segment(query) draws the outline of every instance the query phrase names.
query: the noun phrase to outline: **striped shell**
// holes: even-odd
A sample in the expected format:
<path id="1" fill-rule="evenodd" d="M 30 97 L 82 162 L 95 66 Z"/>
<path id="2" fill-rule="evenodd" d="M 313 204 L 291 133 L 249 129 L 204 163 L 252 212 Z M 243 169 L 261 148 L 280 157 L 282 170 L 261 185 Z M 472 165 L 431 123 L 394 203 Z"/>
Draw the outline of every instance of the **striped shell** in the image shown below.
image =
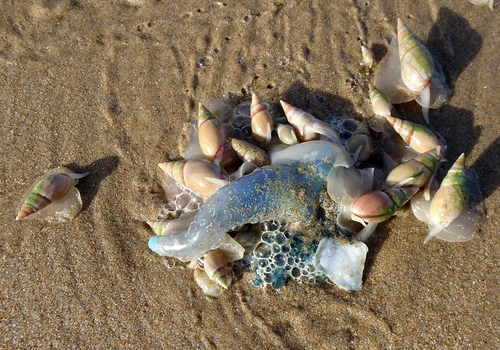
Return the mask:
<path id="1" fill-rule="evenodd" d="M 183 160 L 160 163 L 159 167 L 169 176 L 183 186 L 184 186 L 201 196 L 207 198 L 217 191 L 221 186 L 209 180 L 212 179 L 218 180 L 226 178 L 215 164 L 200 160 L 191 160 L 187 161 Z"/>
<path id="2" fill-rule="evenodd" d="M 81 210 L 82 206 L 81 198 L 78 190 L 74 186 L 78 183 L 78 179 L 85 177 L 89 173 L 77 174 L 71 172 L 65 168 L 58 168 L 44 175 L 33 187 L 23 199 L 23 203 L 15 220 L 20 220 L 36 213 L 38 218 L 47 218 L 51 216 L 60 214 L 67 217 L 61 219 L 73 218 Z M 59 172 L 58 170 L 66 171 L 68 172 Z"/>
<path id="3" fill-rule="evenodd" d="M 462 153 L 455 162 L 443 180 L 439 189 L 434 196 L 431 205 L 430 214 L 430 218 L 433 223 L 437 225 L 448 225 L 458 217 L 466 206 L 467 206 L 468 198 L 467 175 L 465 167 L 465 157 Z"/>
<path id="4" fill-rule="evenodd" d="M 405 24 L 402 20 L 398 19 L 397 25 L 399 53 L 401 64 L 401 77 L 406 86 L 413 92 L 420 92 L 426 87 L 430 85 L 434 69 L 434 61 L 430 53 L 427 49 Z"/>
<path id="5" fill-rule="evenodd" d="M 418 152 L 423 153 L 430 151 L 436 148 L 439 144 L 438 140 L 435 134 L 428 128 L 422 125 L 414 123 L 400 119 L 392 117 L 387 117 L 387 120 L 389 123 L 408 145 Z"/>
<path id="6" fill-rule="evenodd" d="M 441 152 L 435 149 L 422 154 L 421 154 L 410 160 L 394 168 L 387 176 L 386 182 L 389 186 L 393 186 L 407 179 L 412 179 L 404 183 L 403 187 L 422 187 L 431 177 L 434 171 L 437 167 L 441 159 Z"/>
<path id="7" fill-rule="evenodd" d="M 333 127 L 327 123 L 316 118 L 312 115 L 283 101 L 280 101 L 285 114 L 290 125 L 292 125 L 296 133 L 297 138 L 302 142 L 320 139 L 320 135 L 323 135 L 339 145 L 341 143 L 338 135 Z"/>
<path id="8" fill-rule="evenodd" d="M 255 140 L 259 143 L 265 146 L 269 144 L 271 140 L 271 135 L 274 124 L 273 118 L 266 106 L 259 99 L 256 94 L 252 94 L 251 115 L 251 123 L 252 135 Z"/>
<path id="9" fill-rule="evenodd" d="M 227 139 L 226 129 L 220 120 L 215 117 L 206 107 L 201 104 L 199 105 L 198 128 L 199 143 L 202 151 L 208 160 L 213 161 L 217 158 L 219 162 L 222 158 L 223 149 Z"/>
<path id="10" fill-rule="evenodd" d="M 391 188 L 384 191 L 377 190 L 365 193 L 355 198 L 350 207 L 351 214 L 367 222 L 374 223 L 383 222 L 393 215 L 398 209 L 408 202 L 411 198 L 420 188 Z"/>

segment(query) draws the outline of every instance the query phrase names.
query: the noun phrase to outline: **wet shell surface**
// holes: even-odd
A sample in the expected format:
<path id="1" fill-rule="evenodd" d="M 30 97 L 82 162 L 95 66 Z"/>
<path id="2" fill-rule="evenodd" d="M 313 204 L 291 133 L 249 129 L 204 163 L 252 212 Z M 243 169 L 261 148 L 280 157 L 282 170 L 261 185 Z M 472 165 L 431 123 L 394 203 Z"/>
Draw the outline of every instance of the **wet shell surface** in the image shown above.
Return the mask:
<path id="1" fill-rule="evenodd" d="M 467 176 L 465 168 L 465 155 L 463 153 L 455 162 L 443 180 L 439 189 L 434 196 L 431 204 L 430 217 L 433 223 L 437 225 L 444 225 L 446 226 L 458 217 L 466 206 L 468 199 Z"/>
<path id="2" fill-rule="evenodd" d="M 68 168 L 60 167 L 49 172 L 37 181 L 31 190 L 25 195 L 18 213 L 16 220 L 20 220 L 26 218 L 52 219 L 63 221 L 74 218 L 82 208 L 82 203 L 80 193 L 74 186 L 78 183 L 78 179 L 85 177 L 89 173 L 79 174 L 72 173 Z"/>
<path id="3" fill-rule="evenodd" d="M 224 256 L 220 253 L 216 251 L 210 251 L 204 255 L 204 268 L 207 275 L 210 279 L 214 281 L 225 289 L 229 288 L 228 287 L 226 273 L 226 264 Z"/>
<path id="4" fill-rule="evenodd" d="M 259 99 L 256 94 L 252 94 L 251 115 L 251 123 L 252 135 L 257 142 L 265 146 L 269 144 L 271 140 L 271 134 L 274 124 L 273 118 L 266 106 Z"/>
<path id="5" fill-rule="evenodd" d="M 364 162 L 372 155 L 374 151 L 373 142 L 368 125 L 367 121 L 363 121 L 359 126 L 354 133 L 349 139 L 346 144 L 347 149 L 353 154 L 355 155 L 355 162 Z"/>
<path id="6" fill-rule="evenodd" d="M 372 67 L 374 60 L 374 56 L 372 51 L 363 45 L 361 45 L 361 49 L 363 58 L 363 64 L 370 68 Z"/>
<path id="7" fill-rule="evenodd" d="M 383 117 L 387 117 L 391 115 L 392 105 L 388 97 L 384 95 L 381 91 L 371 84 L 370 83 L 369 94 L 370 100 L 372 104 L 373 112 L 377 115 Z"/>
<path id="8" fill-rule="evenodd" d="M 387 120 L 389 123 L 408 145 L 418 152 L 423 153 L 430 151 L 436 148 L 440 144 L 435 134 L 428 128 L 422 125 L 414 123 L 397 118 L 391 117 L 387 117 Z"/>
<path id="9" fill-rule="evenodd" d="M 408 202 L 411 198 L 419 189 L 417 188 L 391 188 L 382 192 L 378 190 L 365 193 L 354 199 L 350 209 L 351 213 L 356 216 L 367 222 L 374 223 L 383 222 L 393 215 L 396 211 L 398 209 Z"/>
<path id="10" fill-rule="evenodd" d="M 401 67 L 401 75 L 404 83 L 412 92 L 420 92 L 430 84 L 434 70 L 434 61 L 429 51 L 411 31 L 402 20 L 398 19 L 397 27 L 399 52 Z"/>
<path id="11" fill-rule="evenodd" d="M 436 150 L 432 150 L 417 156 L 411 160 L 399 165 L 390 172 L 387 177 L 386 182 L 389 186 L 395 186 L 403 181 L 408 180 L 400 186 L 409 187 L 422 187 L 428 181 L 439 164 L 441 157 L 441 153 Z"/>
<path id="12" fill-rule="evenodd" d="M 298 143 L 298 141 L 294 128 L 289 125 L 283 124 L 279 124 L 277 128 L 277 130 L 278 136 L 281 142 L 288 145 L 293 145 Z"/>
<path id="13" fill-rule="evenodd" d="M 296 133 L 297 138 L 302 142 L 316 140 L 322 135 L 340 145 L 340 140 L 334 128 L 327 123 L 317 119 L 313 115 L 293 106 L 285 101 L 280 101 L 289 124 L 292 125 Z"/>
<path id="14" fill-rule="evenodd" d="M 199 106 L 198 127 L 199 144 L 203 153 L 209 161 L 214 161 L 216 157 L 220 160 L 222 159 L 222 152 L 227 139 L 226 129 L 220 120 L 219 120 L 204 106 L 201 103 Z"/>
<path id="15" fill-rule="evenodd" d="M 181 161 L 173 161 L 159 164 L 159 167 L 169 176 L 183 186 L 188 188 L 197 194 L 203 197 L 209 197 L 219 189 L 224 183 L 217 180 L 224 180 L 225 178 L 220 169 L 214 164 L 206 161 L 198 160 Z"/>

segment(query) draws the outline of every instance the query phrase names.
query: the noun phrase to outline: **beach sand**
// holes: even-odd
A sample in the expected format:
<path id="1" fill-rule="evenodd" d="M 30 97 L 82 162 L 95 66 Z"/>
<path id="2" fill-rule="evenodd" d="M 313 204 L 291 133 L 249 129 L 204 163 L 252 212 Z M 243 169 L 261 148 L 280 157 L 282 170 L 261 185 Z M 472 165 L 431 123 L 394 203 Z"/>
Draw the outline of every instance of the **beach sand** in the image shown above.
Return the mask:
<path id="1" fill-rule="evenodd" d="M 500 70 L 500 32 L 499 11 L 457 0 L 429 1 L 363 1 L 343 2 L 322 0 L 277 2 L 257 1 L 183 1 L 170 6 L 167 1 L 32 0 L 0 3 L 0 227 L 0 348 L 187 349 L 305 349 L 472 348 L 491 349 L 500 348 L 500 228 Z M 157 164 L 180 156 L 180 146 L 186 137 L 186 126 L 196 114 L 198 103 L 210 97 L 226 97 L 236 104 L 249 100 L 252 91 L 278 111 L 280 98 L 323 118 L 333 113 L 340 118 L 369 119 L 373 114 L 367 94 L 371 71 L 361 64 L 361 43 L 374 50 L 377 63 L 382 59 L 400 16 L 442 64 L 455 93 L 448 106 L 430 112 L 430 127 L 446 139 L 448 146 L 446 169 L 464 151 L 467 165 L 478 173 L 483 191 L 485 215 L 472 241 L 456 245 L 435 239 L 423 245 L 428 226 L 416 220 L 408 206 L 378 228 L 375 237 L 367 242 L 369 249 L 361 292 L 346 292 L 328 284 L 301 284 L 293 281 L 280 290 L 255 288 L 248 273 L 219 297 L 207 297 L 196 284 L 192 270 L 175 259 L 162 257 L 147 248 L 152 232 L 144 221 L 157 217 L 166 204 L 163 184 L 167 181 Z M 78 184 L 84 204 L 82 212 L 69 223 L 55 224 L 37 220 L 15 221 L 20 200 L 33 181 L 58 164 L 77 172 L 91 172 Z M 420 106 L 413 102 L 395 106 L 398 113 L 415 122 L 423 123 Z"/>

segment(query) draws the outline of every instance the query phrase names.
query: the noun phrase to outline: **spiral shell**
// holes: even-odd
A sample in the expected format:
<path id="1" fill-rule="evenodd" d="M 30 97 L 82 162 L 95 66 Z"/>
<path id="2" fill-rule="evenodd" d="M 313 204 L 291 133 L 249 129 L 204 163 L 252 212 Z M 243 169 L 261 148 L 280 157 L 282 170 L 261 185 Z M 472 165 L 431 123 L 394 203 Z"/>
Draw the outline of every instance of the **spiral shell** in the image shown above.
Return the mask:
<path id="1" fill-rule="evenodd" d="M 67 168 L 58 168 L 66 172 L 51 171 L 38 180 L 34 186 L 26 196 L 15 220 L 20 220 L 40 211 L 47 208 L 44 212 L 46 215 L 41 214 L 37 217 L 45 217 L 67 210 L 69 216 L 74 217 L 81 209 L 82 205 L 80 195 L 77 189 L 72 190 L 80 178 L 86 177 L 89 173 L 79 174 L 71 173 Z M 48 211 L 50 205 L 55 210 Z"/>
<path id="2" fill-rule="evenodd" d="M 465 155 L 462 153 L 452 166 L 443 180 L 439 189 L 434 196 L 431 204 L 430 215 L 430 219 L 434 224 L 447 226 L 458 217 L 466 206 L 467 206 L 468 198 L 467 175 L 465 167 Z"/>
<path id="3" fill-rule="evenodd" d="M 199 139 L 199 143 L 202 151 L 208 160 L 213 161 L 217 158 L 220 162 L 227 138 L 226 130 L 222 122 L 204 106 L 200 102 L 199 108 L 198 125 Z"/>
<path id="4" fill-rule="evenodd" d="M 434 69 L 434 61 L 430 53 L 427 49 L 405 24 L 402 20 L 398 19 L 397 26 L 398 35 L 399 53 L 401 64 L 401 76 L 406 86 L 413 92 L 420 92 L 426 87 L 430 85 Z"/>
<path id="5" fill-rule="evenodd" d="M 266 106 L 262 103 L 256 94 L 252 93 L 251 116 L 251 123 L 252 135 L 257 142 L 266 146 L 270 143 L 272 130 L 274 125 L 273 118 Z"/>
<path id="6" fill-rule="evenodd" d="M 324 135 L 335 143 L 340 144 L 340 140 L 338 135 L 333 127 L 325 122 L 319 120 L 312 115 L 289 104 L 283 101 L 280 101 L 285 114 L 290 125 L 292 125 L 296 133 L 297 138 L 302 142 L 320 139 L 320 135 Z"/>
<path id="7" fill-rule="evenodd" d="M 231 146 L 236 153 L 243 162 L 249 162 L 253 163 L 259 167 L 270 165 L 271 161 L 268 154 L 261 148 L 243 140 L 231 138 L 230 141 Z"/>
<path id="8" fill-rule="evenodd" d="M 183 186 L 184 186 L 201 196 L 208 198 L 221 187 L 217 180 L 225 180 L 226 179 L 219 168 L 214 164 L 200 160 L 182 160 L 178 161 L 173 161 L 159 164 L 159 167 L 169 176 Z M 215 179 L 215 184 L 213 179 Z"/>
<path id="9" fill-rule="evenodd" d="M 350 209 L 351 213 L 356 217 L 371 223 L 378 223 L 386 220 L 390 217 L 401 207 L 408 202 L 415 193 L 418 192 L 419 188 L 393 188 L 383 191 L 378 190 L 365 193 L 355 198 Z"/>
<path id="10" fill-rule="evenodd" d="M 389 186 L 393 186 L 407 179 L 412 179 L 401 186 L 404 187 L 422 187 L 431 177 L 434 171 L 437 167 L 441 159 L 441 152 L 435 149 L 422 154 L 421 154 L 410 160 L 394 168 L 387 176 L 386 182 Z"/>
<path id="11" fill-rule="evenodd" d="M 373 111 L 376 115 L 383 117 L 387 117 L 391 115 L 392 105 L 389 99 L 379 90 L 374 86 L 370 83 L 369 94 L 372 105 Z"/>
<path id="12" fill-rule="evenodd" d="M 408 145 L 418 152 L 423 153 L 427 152 L 436 148 L 439 144 L 438 140 L 435 134 L 428 128 L 422 125 L 418 124 L 392 117 L 387 117 L 387 120 L 389 123 Z"/>

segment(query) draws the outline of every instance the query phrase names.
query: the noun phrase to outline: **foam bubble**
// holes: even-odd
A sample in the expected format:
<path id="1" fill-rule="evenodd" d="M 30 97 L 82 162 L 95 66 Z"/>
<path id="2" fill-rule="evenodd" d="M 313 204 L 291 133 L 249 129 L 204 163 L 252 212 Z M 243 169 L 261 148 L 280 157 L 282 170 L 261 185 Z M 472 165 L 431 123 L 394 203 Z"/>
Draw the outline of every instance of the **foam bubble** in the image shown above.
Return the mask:
<path id="1" fill-rule="evenodd" d="M 287 228 L 285 223 L 281 223 L 274 221 L 269 221 L 260 224 L 260 236 L 257 242 L 248 257 L 252 269 L 255 273 L 255 277 L 252 283 L 257 286 L 265 287 L 270 286 L 278 290 L 291 280 L 303 281 L 313 283 L 324 280 L 325 276 L 314 268 L 312 264 L 312 255 L 318 243 L 314 241 L 306 245 L 302 240 L 300 233 L 292 231 Z"/>

